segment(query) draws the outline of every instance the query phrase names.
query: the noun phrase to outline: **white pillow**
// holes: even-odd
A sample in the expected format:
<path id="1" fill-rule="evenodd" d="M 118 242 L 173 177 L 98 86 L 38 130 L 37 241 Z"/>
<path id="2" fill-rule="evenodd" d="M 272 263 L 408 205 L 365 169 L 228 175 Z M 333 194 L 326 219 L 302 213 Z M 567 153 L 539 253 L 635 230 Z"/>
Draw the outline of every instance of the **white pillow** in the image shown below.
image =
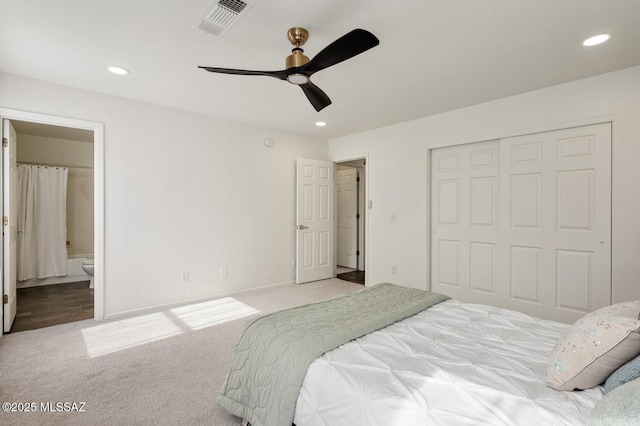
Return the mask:
<path id="1" fill-rule="evenodd" d="M 631 302 L 625 302 L 601 308 L 586 315 L 574 323 L 570 329 L 558 341 L 553 351 L 548 364 L 546 375 L 546 385 L 558 390 L 567 390 L 586 389 L 602 384 L 611 373 L 640 353 L 640 300 Z"/>

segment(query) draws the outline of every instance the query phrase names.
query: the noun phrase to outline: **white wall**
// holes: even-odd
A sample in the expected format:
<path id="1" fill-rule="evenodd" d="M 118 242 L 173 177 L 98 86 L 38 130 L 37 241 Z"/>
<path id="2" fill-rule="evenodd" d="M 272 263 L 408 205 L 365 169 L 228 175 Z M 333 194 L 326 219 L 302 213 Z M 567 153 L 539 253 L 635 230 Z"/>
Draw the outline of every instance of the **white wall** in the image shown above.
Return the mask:
<path id="1" fill-rule="evenodd" d="M 369 153 L 369 194 L 374 206 L 369 212 L 369 254 L 367 271 L 369 283 L 389 281 L 425 289 L 429 289 L 428 180 L 427 153 L 430 148 L 486 140 L 561 127 L 568 127 L 601 116 L 613 117 L 612 228 L 612 302 L 640 298 L 640 190 L 637 183 L 640 177 L 640 66 L 624 70 L 441 114 L 329 141 L 330 158 L 337 159 Z M 391 274 L 391 265 L 398 265 L 398 275 Z M 388 216 L 396 213 L 398 222 L 391 223 Z"/>
<path id="2" fill-rule="evenodd" d="M 271 129 L 254 127 L 186 112 L 6 74 L 0 74 L 0 107 L 105 123 L 105 312 L 107 316 L 170 303 L 205 298 L 256 287 L 292 282 L 295 277 L 292 261 L 295 249 L 295 157 L 327 158 L 327 141 L 287 134 Z M 181 272 L 189 272 L 190 283 L 181 285 Z M 273 148 L 266 148 L 262 143 L 267 136 L 274 140 Z M 228 277 L 220 277 L 221 267 L 228 267 Z"/>

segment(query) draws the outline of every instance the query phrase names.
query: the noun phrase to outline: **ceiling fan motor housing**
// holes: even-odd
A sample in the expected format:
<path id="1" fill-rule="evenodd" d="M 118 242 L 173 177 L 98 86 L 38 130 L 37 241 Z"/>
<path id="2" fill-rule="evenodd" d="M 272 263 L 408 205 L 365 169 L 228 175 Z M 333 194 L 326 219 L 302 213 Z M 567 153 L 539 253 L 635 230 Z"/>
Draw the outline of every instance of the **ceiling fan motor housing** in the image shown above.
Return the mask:
<path id="1" fill-rule="evenodd" d="M 288 69 L 294 67 L 298 67 L 304 65 L 309 62 L 309 58 L 303 54 L 303 50 L 297 46 L 296 48 L 292 49 L 292 54 L 286 57 L 286 68 Z"/>
<path id="2" fill-rule="evenodd" d="M 298 67 L 304 65 L 309 62 L 309 58 L 305 56 L 300 46 L 304 45 L 308 39 L 309 33 L 305 28 L 295 27 L 288 30 L 287 35 L 290 42 L 295 46 L 292 50 L 292 54 L 286 58 L 286 68 Z"/>

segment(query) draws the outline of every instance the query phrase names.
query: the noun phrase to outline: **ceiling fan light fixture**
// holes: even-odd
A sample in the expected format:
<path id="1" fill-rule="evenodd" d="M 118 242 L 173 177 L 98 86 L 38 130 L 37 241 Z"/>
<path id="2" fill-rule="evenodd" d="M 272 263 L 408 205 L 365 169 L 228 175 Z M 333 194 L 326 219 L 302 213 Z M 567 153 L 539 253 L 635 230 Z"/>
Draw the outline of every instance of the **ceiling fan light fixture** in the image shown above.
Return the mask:
<path id="1" fill-rule="evenodd" d="M 290 83 L 297 85 L 301 85 L 309 83 L 309 77 L 303 74 L 299 73 L 294 73 L 287 76 L 287 81 Z"/>

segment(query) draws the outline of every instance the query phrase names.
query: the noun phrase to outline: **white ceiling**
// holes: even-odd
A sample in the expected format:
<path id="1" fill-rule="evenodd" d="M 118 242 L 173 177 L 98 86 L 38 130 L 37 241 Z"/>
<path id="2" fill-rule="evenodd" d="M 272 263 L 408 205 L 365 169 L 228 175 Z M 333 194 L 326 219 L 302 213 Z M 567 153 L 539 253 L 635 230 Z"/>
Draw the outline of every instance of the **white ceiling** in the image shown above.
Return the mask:
<path id="1" fill-rule="evenodd" d="M 0 5 L 0 71 L 228 119 L 330 139 L 620 69 L 640 65 L 640 0 L 407 0 L 402 1 L 358 0 L 252 0 L 254 6 L 220 39 L 198 29 L 199 18 L 216 0 L 1 0 Z M 298 87 L 273 78 L 214 74 L 198 69 L 198 65 L 259 70 L 284 70 L 284 61 L 291 48 L 285 32 L 292 26 L 304 26 L 311 33 L 304 52 L 310 58 L 334 40 L 355 28 L 368 29 L 380 39 L 380 45 L 358 56 L 315 74 L 311 80 L 328 94 L 334 103 L 317 114 Z M 614 34 L 608 43 L 587 49 L 580 44 L 585 37 L 604 32 Z M 117 76 L 105 71 L 110 64 L 130 69 L 129 76 Z M 318 119 L 329 123 L 324 129 L 313 126 Z"/>

